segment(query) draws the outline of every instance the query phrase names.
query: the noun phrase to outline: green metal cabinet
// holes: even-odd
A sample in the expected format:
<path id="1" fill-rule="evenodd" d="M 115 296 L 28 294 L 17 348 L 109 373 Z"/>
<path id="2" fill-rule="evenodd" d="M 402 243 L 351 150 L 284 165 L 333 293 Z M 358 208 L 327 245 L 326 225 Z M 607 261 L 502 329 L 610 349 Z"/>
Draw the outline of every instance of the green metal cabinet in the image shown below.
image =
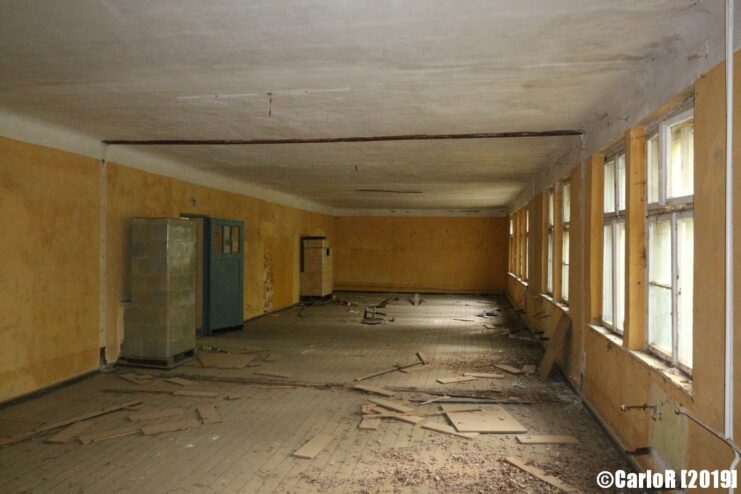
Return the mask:
<path id="1" fill-rule="evenodd" d="M 204 285 L 203 289 L 204 303 L 202 333 L 208 335 L 215 330 L 243 326 L 244 274 L 244 225 L 242 221 L 214 218 L 205 218 L 204 258 Z"/>

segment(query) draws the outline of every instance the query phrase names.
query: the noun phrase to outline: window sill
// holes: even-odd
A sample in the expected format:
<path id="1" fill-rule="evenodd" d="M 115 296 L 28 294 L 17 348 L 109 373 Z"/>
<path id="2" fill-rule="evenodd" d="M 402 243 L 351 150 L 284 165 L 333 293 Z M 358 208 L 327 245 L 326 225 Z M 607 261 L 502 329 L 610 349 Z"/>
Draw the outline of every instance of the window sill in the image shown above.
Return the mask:
<path id="1" fill-rule="evenodd" d="M 630 355 L 637 361 L 645 366 L 654 372 L 667 382 L 677 388 L 686 393 L 690 398 L 694 398 L 692 378 L 680 370 L 671 366 L 664 361 L 646 351 L 627 349 L 624 346 L 624 341 L 622 336 L 603 326 L 589 324 L 589 328 L 593 331 L 601 335 L 616 346 Z"/>
<path id="2" fill-rule="evenodd" d="M 551 294 L 545 293 L 541 293 L 540 296 L 545 300 L 554 305 L 562 311 L 568 314 L 570 311 L 569 306 L 560 301 L 556 301 Z"/>

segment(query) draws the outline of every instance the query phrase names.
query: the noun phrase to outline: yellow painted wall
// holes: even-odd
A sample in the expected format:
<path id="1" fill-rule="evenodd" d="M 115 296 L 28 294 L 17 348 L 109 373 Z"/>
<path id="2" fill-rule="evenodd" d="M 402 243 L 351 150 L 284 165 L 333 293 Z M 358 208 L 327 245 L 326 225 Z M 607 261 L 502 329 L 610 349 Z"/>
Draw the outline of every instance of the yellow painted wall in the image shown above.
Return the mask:
<path id="1" fill-rule="evenodd" d="M 584 398 L 626 449 L 650 446 L 655 452 L 654 456 L 634 457 L 645 468 L 663 468 L 662 462 L 667 462 L 676 468 L 709 469 L 726 469 L 732 458 L 728 448 L 713 436 L 685 419 L 678 419 L 671 411 L 678 405 L 685 406 L 717 430 L 723 431 L 724 276 L 723 265 L 724 240 L 725 86 L 725 64 L 720 64 L 704 75 L 695 83 L 695 239 L 694 364 L 691 385 L 680 384 L 657 369 L 645 353 L 624 349 L 621 339 L 590 328 L 589 286 L 584 286 L 579 275 L 585 267 L 585 253 L 578 250 L 586 225 L 583 216 L 572 217 L 570 307 L 566 312 L 572 320 L 570 339 L 573 343 L 557 360 L 567 376 L 580 390 Z M 525 318 L 532 328 L 550 333 L 564 309 L 541 295 L 543 288 L 538 281 L 526 284 L 510 275 L 507 281 L 507 296 L 518 306 L 525 310 Z M 650 413 L 619 411 L 623 404 L 666 403 L 665 413 L 653 421 Z M 575 167 L 571 174 L 572 186 L 572 215 L 590 206 L 589 199 L 580 206 L 580 167 Z M 736 168 L 741 157 L 741 103 L 736 101 L 734 111 L 734 159 Z M 736 400 L 734 421 L 736 439 L 741 432 L 741 380 L 737 371 L 734 385 Z M 736 311 L 735 360 L 741 366 L 741 314 Z M 736 264 L 734 296 L 736 307 L 741 306 L 741 268 Z M 543 225 L 534 220 L 531 224 L 531 245 L 537 245 L 543 234 Z M 741 95 L 741 51 L 735 57 L 735 92 Z M 531 252 L 531 265 L 537 271 L 543 267 L 542 249 Z M 741 201 L 735 201 L 735 232 L 741 231 Z M 734 175 L 734 194 L 741 198 L 741 177 Z M 735 238 L 735 258 L 741 258 L 741 241 Z M 536 197 L 527 205 L 536 212 L 541 199 Z"/>
<path id="2" fill-rule="evenodd" d="M 245 319 L 292 305 L 299 300 L 299 238 L 304 235 L 325 235 L 333 239 L 334 223 L 332 217 L 303 211 L 236 194 L 228 193 L 113 164 L 107 166 L 107 267 L 105 331 L 101 339 L 99 315 L 100 299 L 100 166 L 96 160 L 56 149 L 0 138 L 0 264 L 0 403 L 99 368 L 99 345 L 105 344 L 108 362 L 116 361 L 122 337 L 119 316 L 120 301 L 129 299 L 129 220 L 134 217 L 178 216 L 182 211 L 245 221 Z M 266 296 L 266 286 L 272 286 L 272 297 Z"/>
<path id="3" fill-rule="evenodd" d="M 96 160 L 44 147 L 30 145 L 0 137 L 0 275 L 0 402 L 97 368 L 99 363 L 98 334 L 98 256 L 99 252 L 98 171 Z"/>
<path id="4" fill-rule="evenodd" d="M 342 290 L 446 292 L 504 292 L 506 280 L 508 237 L 508 222 L 506 218 L 452 217 L 336 217 L 335 222 L 334 263 L 335 289 Z"/>

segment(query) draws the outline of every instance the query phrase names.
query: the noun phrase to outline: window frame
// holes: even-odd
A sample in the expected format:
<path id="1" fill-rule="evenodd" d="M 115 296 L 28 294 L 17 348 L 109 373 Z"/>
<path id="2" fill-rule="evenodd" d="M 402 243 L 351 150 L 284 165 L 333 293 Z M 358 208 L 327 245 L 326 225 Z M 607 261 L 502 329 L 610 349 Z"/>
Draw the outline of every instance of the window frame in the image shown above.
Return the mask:
<path id="1" fill-rule="evenodd" d="M 568 306 L 568 296 L 569 294 L 568 285 L 570 277 L 570 260 L 568 249 L 564 249 L 564 242 L 565 234 L 568 234 L 569 240 L 569 246 L 571 241 L 570 235 L 571 205 L 571 184 L 569 180 L 560 183 L 561 193 L 561 213 L 560 217 L 561 223 L 561 257 L 559 261 L 559 268 L 561 269 L 559 302 Z M 564 191 L 568 190 L 568 195 L 569 215 L 568 222 L 565 218 L 566 203 Z M 568 269 L 569 275 L 566 279 L 563 275 L 564 266 Z M 564 279 L 566 284 L 566 296 L 564 296 Z M 564 262 L 567 258 L 569 262 Z"/>
<path id="2" fill-rule="evenodd" d="M 618 224 L 622 224 L 625 232 L 625 227 L 627 207 L 627 190 L 625 192 L 625 197 L 622 202 L 623 209 L 620 209 L 623 191 L 620 187 L 619 164 L 622 157 L 623 169 L 625 176 L 624 182 L 627 189 L 627 154 L 623 148 L 618 148 L 608 154 L 609 159 L 605 159 L 604 166 L 605 170 L 610 163 L 613 167 L 613 200 L 612 211 L 607 212 L 605 206 L 605 194 L 603 193 L 602 201 L 603 209 L 603 228 L 601 234 L 604 238 L 606 226 L 610 228 L 611 236 L 611 292 L 612 322 L 606 321 L 604 315 L 604 292 L 602 298 L 601 304 L 600 322 L 602 326 L 619 335 L 624 335 L 625 315 L 625 295 L 623 295 L 623 314 L 618 314 L 617 306 L 618 294 L 618 251 Z M 623 293 L 625 290 L 625 269 L 623 269 Z M 625 238 L 623 260 L 625 259 L 627 238 Z M 604 280 L 604 251 L 602 264 Z M 618 324 L 619 318 L 622 318 L 622 324 Z M 603 252 L 605 246 L 603 241 Z"/>
<path id="3" fill-rule="evenodd" d="M 546 211 L 545 220 L 546 230 L 545 267 L 545 289 L 544 293 L 550 296 L 554 294 L 554 288 L 555 276 L 554 276 L 555 262 L 555 189 L 551 188 L 547 190 L 546 199 Z"/>
<path id="4" fill-rule="evenodd" d="M 650 343 L 652 335 L 650 302 L 646 309 L 646 350 L 691 377 L 693 368 L 679 361 L 679 313 L 678 308 L 679 286 L 678 223 L 682 218 L 692 218 L 694 223 L 694 179 L 693 183 L 693 194 L 668 198 L 669 186 L 667 178 L 671 150 L 670 145 L 672 127 L 690 120 L 694 120 L 694 109 L 690 108 L 660 122 L 658 128 L 647 137 L 647 157 L 649 142 L 658 135 L 659 167 L 658 201 L 649 202 L 649 187 L 647 187 L 646 250 L 646 267 L 647 271 L 646 300 L 649 300 L 649 286 L 660 286 L 671 290 L 671 355 Z M 666 219 L 670 220 L 671 270 L 671 288 L 651 282 L 651 246 L 650 225 Z M 650 176 L 650 161 L 646 159 L 647 180 Z M 693 325 L 690 337 L 695 334 Z M 693 174 L 695 166 L 693 155 Z"/>

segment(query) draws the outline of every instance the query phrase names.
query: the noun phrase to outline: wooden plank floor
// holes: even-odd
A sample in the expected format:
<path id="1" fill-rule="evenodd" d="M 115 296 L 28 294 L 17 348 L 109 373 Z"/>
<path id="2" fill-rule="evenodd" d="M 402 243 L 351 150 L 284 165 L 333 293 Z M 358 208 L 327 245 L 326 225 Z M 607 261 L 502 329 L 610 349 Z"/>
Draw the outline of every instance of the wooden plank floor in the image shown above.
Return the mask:
<path id="1" fill-rule="evenodd" d="M 395 321 L 369 327 L 359 323 L 365 305 L 387 297 L 383 294 L 342 293 L 338 297 L 353 305 L 334 303 L 285 310 L 247 323 L 244 330 L 220 335 L 215 341 L 237 341 L 266 350 L 256 356 L 260 366 L 241 369 L 216 369 L 185 366 L 169 371 L 148 371 L 158 379 L 140 388 L 185 389 L 162 379 L 178 375 L 197 382 L 188 388 L 219 392 L 219 398 L 199 398 L 147 393 L 119 394 L 103 391 L 110 388 L 135 387 L 118 376 L 132 369 L 117 368 L 29 400 L 0 409 L 0 434 L 4 435 L 135 398 L 142 400 L 141 410 L 184 408 L 194 419 L 199 405 L 216 404 L 223 422 L 155 436 L 128 436 L 92 444 L 44 444 L 44 435 L 0 449 L 0 492 L 191 493 L 323 492 L 551 492 L 555 490 L 503 461 L 505 457 L 517 454 L 586 492 L 595 491 L 594 478 L 599 471 L 627 468 L 627 464 L 564 381 L 555 376 L 546 384 L 530 374 L 444 385 L 435 380 L 468 371 L 493 372 L 495 362 L 519 366 L 538 362 L 543 352 L 537 344 L 497 335 L 482 326 L 486 322 L 522 330 L 503 299 L 474 296 L 423 295 L 424 303 L 415 307 L 401 294 L 383 310 Z M 349 389 L 356 377 L 415 360 L 415 352 L 420 352 L 433 363 L 411 373 L 396 372 L 367 380 L 367 384 L 452 392 L 479 392 L 535 400 L 534 405 L 504 405 L 507 410 L 533 434 L 570 434 L 581 440 L 575 445 L 518 445 L 514 435 L 482 435 L 470 441 L 387 419 L 376 431 L 357 429 L 361 407 L 368 395 Z M 313 460 L 294 458 L 290 454 L 317 434 L 329 434 L 334 440 Z M 96 428 L 104 429 L 130 425 L 124 411 L 93 419 Z M 274 389 L 249 380 L 279 383 L 292 380 L 303 385 Z M 293 376 L 285 379 L 254 375 L 258 371 L 290 372 Z M 476 317 L 483 309 L 504 308 L 494 319 Z M 283 354 L 278 362 L 262 362 L 267 353 Z M 399 396 L 409 399 L 430 396 L 406 392 Z M 304 384 L 334 384 L 332 388 L 313 388 Z M 224 400 L 226 394 L 240 394 L 240 400 Z M 432 404 L 420 408 L 428 413 L 439 410 Z"/>

